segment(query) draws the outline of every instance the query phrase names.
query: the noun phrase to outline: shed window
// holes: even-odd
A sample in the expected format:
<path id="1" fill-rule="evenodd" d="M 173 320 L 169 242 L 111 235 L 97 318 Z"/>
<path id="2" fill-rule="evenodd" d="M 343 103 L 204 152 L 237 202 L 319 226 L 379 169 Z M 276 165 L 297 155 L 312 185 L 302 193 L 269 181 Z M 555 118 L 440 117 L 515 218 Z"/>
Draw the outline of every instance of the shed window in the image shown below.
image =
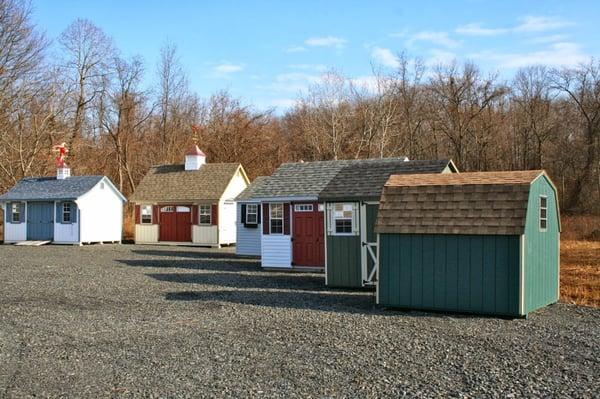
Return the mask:
<path id="1" fill-rule="evenodd" d="M 539 217 L 539 223 L 540 231 L 546 231 L 547 229 L 547 197 L 543 196 L 540 196 Z"/>
<path id="2" fill-rule="evenodd" d="M 283 234 L 283 204 L 270 204 L 270 234 Z"/>
<path id="3" fill-rule="evenodd" d="M 70 202 L 66 202 L 62 204 L 62 223 L 71 223 L 72 217 L 72 213 L 71 215 L 72 210 Z"/>
<path id="4" fill-rule="evenodd" d="M 210 225 L 212 221 L 212 206 L 210 205 L 200 205 L 199 208 L 199 224 L 204 225 Z"/>
<path id="5" fill-rule="evenodd" d="M 152 224 L 152 205 L 145 205 L 141 206 L 141 223 L 144 224 Z"/>
<path id="6" fill-rule="evenodd" d="M 12 203 L 11 206 L 11 210 L 12 218 L 11 222 L 14 223 L 21 223 L 21 215 L 20 210 L 21 208 L 20 203 Z"/>
<path id="7" fill-rule="evenodd" d="M 312 212 L 313 210 L 313 205 L 311 204 L 298 204 L 294 205 L 294 211 L 297 212 Z"/>
<path id="8" fill-rule="evenodd" d="M 339 203 L 334 205 L 333 214 L 333 231 L 335 235 L 349 235 L 353 234 L 354 208 L 352 204 Z"/>
<path id="9" fill-rule="evenodd" d="M 247 204 L 246 207 L 246 224 L 258 224 L 258 204 Z"/>

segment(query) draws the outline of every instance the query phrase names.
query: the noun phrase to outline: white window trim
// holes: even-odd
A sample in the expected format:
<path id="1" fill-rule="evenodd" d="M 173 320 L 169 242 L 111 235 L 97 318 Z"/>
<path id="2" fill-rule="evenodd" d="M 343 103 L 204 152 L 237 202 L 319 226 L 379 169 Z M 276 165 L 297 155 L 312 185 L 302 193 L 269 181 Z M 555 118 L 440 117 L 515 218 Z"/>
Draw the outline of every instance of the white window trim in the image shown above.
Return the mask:
<path id="1" fill-rule="evenodd" d="M 140 224 L 148 225 L 149 224 L 153 224 L 153 205 L 144 204 L 146 205 L 140 205 Z M 149 207 L 150 211 L 148 215 L 144 215 L 143 212 L 143 211 L 145 207 Z M 148 216 L 150 217 L 150 221 L 148 222 L 144 222 L 144 216 Z"/>
<path id="2" fill-rule="evenodd" d="M 357 216 L 357 211 L 355 203 L 339 203 L 345 205 L 352 205 L 352 215 L 350 218 L 346 217 L 335 217 L 335 205 L 338 205 L 333 203 L 331 210 L 331 236 L 357 236 L 356 226 L 357 228 L 356 223 L 358 223 Z M 351 224 L 351 232 L 336 232 L 336 220 L 350 220 Z"/>
<path id="3" fill-rule="evenodd" d="M 294 207 L 294 212 L 300 212 L 298 213 L 307 212 L 312 212 L 314 211 L 313 204 L 295 204 Z"/>
<path id="4" fill-rule="evenodd" d="M 13 224 L 17 224 L 22 223 L 22 214 L 20 211 L 21 206 L 22 202 L 12 202 L 11 205 L 11 219 L 10 223 Z M 15 214 L 19 215 L 19 219 L 15 221 Z M 16 207 L 16 211 L 15 213 L 15 209 Z"/>
<path id="5" fill-rule="evenodd" d="M 284 216 L 285 209 L 284 204 L 280 203 L 270 203 L 269 206 L 269 234 L 272 235 L 284 235 L 285 229 L 284 222 L 285 214 Z M 275 234 L 272 230 L 272 225 L 271 221 L 273 220 L 281 220 L 281 232 L 275 232 Z M 272 215 L 272 207 L 275 206 L 281 206 L 281 217 L 279 218 L 273 218 Z"/>
<path id="6" fill-rule="evenodd" d="M 539 201 L 538 222 L 538 227 L 540 232 L 547 232 L 548 228 L 548 197 L 545 195 L 540 195 L 539 197 Z M 546 217 L 542 219 L 541 212 L 542 214 L 542 209 L 545 209 L 546 213 Z M 545 222 L 546 227 L 542 229 L 541 224 L 542 220 L 546 221 Z M 546 203 L 546 207 L 542 207 L 542 199 L 545 199 Z"/>
<path id="7" fill-rule="evenodd" d="M 207 226 L 212 225 L 212 205 L 202 204 L 198 206 L 198 224 L 203 226 Z M 202 222 L 202 216 L 208 216 L 209 220 L 208 222 Z M 204 212 L 202 211 L 203 207 L 208 208 L 208 212 Z"/>
<path id="8" fill-rule="evenodd" d="M 245 216 L 246 224 L 257 225 L 259 224 L 258 215 L 259 204 L 246 204 L 246 214 Z M 255 219 L 255 222 L 249 222 L 248 219 L 249 215 L 254 215 Z M 255 207 L 255 211 L 254 212 L 250 212 L 250 207 Z"/>
<path id="9" fill-rule="evenodd" d="M 62 205 L 61 219 L 63 224 L 69 224 L 73 223 L 72 220 L 72 207 L 71 202 L 63 202 Z M 65 220 L 65 216 L 67 213 L 69 216 L 69 220 Z M 68 207 L 68 212 L 67 210 Z"/>

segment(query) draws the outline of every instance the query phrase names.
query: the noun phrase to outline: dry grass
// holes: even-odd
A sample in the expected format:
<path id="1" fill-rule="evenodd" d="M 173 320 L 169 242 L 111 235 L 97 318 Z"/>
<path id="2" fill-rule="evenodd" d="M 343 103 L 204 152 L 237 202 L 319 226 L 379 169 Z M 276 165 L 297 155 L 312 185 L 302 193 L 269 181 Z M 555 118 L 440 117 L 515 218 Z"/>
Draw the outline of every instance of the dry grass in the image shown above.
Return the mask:
<path id="1" fill-rule="evenodd" d="M 600 242 L 563 240 L 561 243 L 561 301 L 566 302 L 589 306 L 600 307 Z"/>
<path id="2" fill-rule="evenodd" d="M 561 235 L 562 240 L 588 240 L 592 236 L 594 231 L 600 230 L 600 215 L 563 215 L 561 217 L 562 230 Z"/>

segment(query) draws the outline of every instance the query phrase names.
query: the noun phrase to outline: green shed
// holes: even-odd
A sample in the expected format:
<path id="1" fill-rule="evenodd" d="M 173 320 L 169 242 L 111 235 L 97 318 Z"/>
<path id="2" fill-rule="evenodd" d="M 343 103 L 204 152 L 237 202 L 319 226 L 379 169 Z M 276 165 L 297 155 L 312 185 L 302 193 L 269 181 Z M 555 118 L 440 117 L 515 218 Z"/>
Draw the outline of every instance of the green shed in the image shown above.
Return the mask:
<path id="1" fill-rule="evenodd" d="M 560 224 L 557 190 L 545 171 L 516 171 L 511 172 L 492 172 L 391 176 L 383 190 L 376 228 L 379 244 L 377 303 L 387 307 L 522 317 L 535 310 L 559 301 L 559 258 Z"/>
<path id="2" fill-rule="evenodd" d="M 319 201 L 325 204 L 325 269 L 327 286 L 345 288 L 357 288 L 374 285 L 376 280 L 377 244 L 377 236 L 375 232 L 375 225 L 382 189 L 391 174 L 412 174 L 453 173 L 458 171 L 451 160 L 409 160 L 405 158 L 388 158 L 386 159 L 356 161 L 340 169 L 319 194 Z"/>

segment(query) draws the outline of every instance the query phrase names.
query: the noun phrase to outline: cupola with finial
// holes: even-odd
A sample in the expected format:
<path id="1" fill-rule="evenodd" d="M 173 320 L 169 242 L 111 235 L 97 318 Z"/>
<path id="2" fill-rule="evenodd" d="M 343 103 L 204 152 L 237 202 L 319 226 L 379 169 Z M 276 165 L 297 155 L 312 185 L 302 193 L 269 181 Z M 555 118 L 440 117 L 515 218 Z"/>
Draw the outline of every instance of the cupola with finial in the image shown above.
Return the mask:
<path id="1" fill-rule="evenodd" d="M 188 171 L 195 170 L 199 170 L 206 162 L 206 156 L 199 148 L 197 144 L 198 140 L 197 134 L 199 129 L 200 128 L 192 124 L 193 138 L 193 144 L 188 150 L 185 155 L 185 170 Z"/>
<path id="2" fill-rule="evenodd" d="M 62 180 L 66 179 L 71 176 L 71 171 L 69 167 L 65 161 L 66 154 L 68 153 L 68 148 L 67 150 L 66 145 L 64 142 L 60 144 L 53 146 L 53 151 L 58 153 L 56 160 L 57 172 L 56 176 L 57 180 Z"/>

